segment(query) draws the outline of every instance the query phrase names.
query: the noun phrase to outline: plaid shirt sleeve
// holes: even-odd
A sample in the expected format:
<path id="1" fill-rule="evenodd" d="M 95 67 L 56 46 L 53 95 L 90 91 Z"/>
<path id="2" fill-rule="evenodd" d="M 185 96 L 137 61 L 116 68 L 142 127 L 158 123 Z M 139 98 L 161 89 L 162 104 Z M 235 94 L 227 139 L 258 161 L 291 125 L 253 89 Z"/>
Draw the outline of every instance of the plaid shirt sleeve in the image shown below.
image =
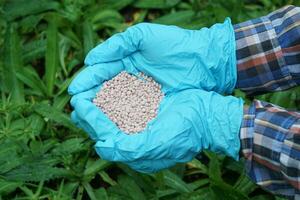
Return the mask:
<path id="1" fill-rule="evenodd" d="M 270 92 L 282 90 L 290 88 L 300 84 L 300 8 L 293 6 L 286 6 L 269 14 L 269 15 L 234 25 L 236 44 L 237 70 L 237 81 L 236 88 L 240 88 L 244 92 L 249 95 L 255 95 L 267 92 Z"/>
<path id="2" fill-rule="evenodd" d="M 246 160 L 246 170 L 248 175 L 256 184 L 273 193 L 291 199 L 300 199 L 300 113 L 287 111 L 282 108 L 266 102 L 255 100 L 250 107 L 244 110 L 244 116 L 240 132 L 241 146 L 241 151 Z"/>

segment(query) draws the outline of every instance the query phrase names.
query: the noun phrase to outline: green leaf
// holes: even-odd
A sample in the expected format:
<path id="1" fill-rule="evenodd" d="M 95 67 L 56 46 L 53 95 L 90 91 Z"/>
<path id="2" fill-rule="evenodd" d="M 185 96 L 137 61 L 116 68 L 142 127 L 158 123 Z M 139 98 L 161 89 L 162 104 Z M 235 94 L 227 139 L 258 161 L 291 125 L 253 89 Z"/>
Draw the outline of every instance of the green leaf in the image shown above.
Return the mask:
<path id="1" fill-rule="evenodd" d="M 22 185 L 22 182 L 16 182 L 8 181 L 0 179 L 0 195 L 4 195 L 8 194 L 12 192 L 20 186 Z"/>
<path id="2" fill-rule="evenodd" d="M 42 39 L 38 40 L 34 40 L 27 43 L 23 46 L 22 53 L 22 58 L 23 58 L 25 63 L 27 63 L 38 59 L 43 57 L 45 55 L 47 42 L 45 39 Z"/>
<path id="3" fill-rule="evenodd" d="M 52 19 L 50 16 L 48 21 L 47 35 L 47 44 L 45 60 L 45 79 L 47 87 L 47 94 L 51 97 L 53 93 L 55 80 L 57 71 L 58 61 L 59 60 L 58 55 L 58 30 L 56 24 L 56 20 L 55 15 L 52 15 Z"/>
<path id="4" fill-rule="evenodd" d="M 119 1 L 113 0 L 102 0 L 101 3 L 102 3 L 101 6 L 102 9 L 110 9 L 119 10 L 125 7 L 133 2 L 133 0 L 117 0 Z"/>
<path id="5" fill-rule="evenodd" d="M 83 185 L 85 189 L 87 192 L 87 193 L 91 200 L 97 200 L 96 195 L 94 193 L 93 189 L 89 183 L 83 183 Z"/>
<path id="6" fill-rule="evenodd" d="M 18 152 L 21 151 L 20 147 L 14 141 L 6 139 L 7 140 L 2 139 L 0 145 L 0 166 L 1 166 L 0 170 L 0 174 L 1 174 L 5 173 L 18 166 L 24 161 L 19 157 Z M 6 155 L 10 155 L 9 157 Z"/>
<path id="7" fill-rule="evenodd" d="M 52 179 L 54 179 L 60 177 L 65 177 L 70 175 L 69 171 L 66 170 L 66 169 L 54 167 L 51 166 L 45 162 L 39 163 L 38 160 L 32 160 L 32 162 L 30 163 L 24 163 L 18 167 L 6 173 L 2 174 L 7 180 L 20 181 L 46 181 Z"/>
<path id="8" fill-rule="evenodd" d="M 5 4 L 4 9 L 5 16 L 6 16 L 8 20 L 13 20 L 19 17 L 35 14 L 45 11 L 54 10 L 58 10 L 60 6 L 58 2 L 54 1 L 42 0 L 29 0 L 31 1 L 25 0 L 12 0 L 10 1 L 6 1 L 9 2 Z"/>
<path id="9" fill-rule="evenodd" d="M 79 185 L 79 183 L 77 182 L 69 182 L 62 185 L 61 183 L 60 189 L 59 191 L 63 194 L 67 196 L 68 197 L 73 196 L 74 193 L 76 189 Z M 59 200 L 61 199 L 56 199 Z M 64 182 L 64 179 L 63 180 Z"/>
<path id="10" fill-rule="evenodd" d="M 254 200 L 268 200 L 273 199 L 272 196 L 273 195 L 259 195 L 255 196 L 249 199 Z"/>
<path id="11" fill-rule="evenodd" d="M 147 8 L 147 9 L 151 8 L 158 9 L 162 9 L 169 8 L 174 6 L 180 2 L 180 0 L 137 0 L 134 4 L 135 7 L 140 8 Z"/>
<path id="12" fill-rule="evenodd" d="M 39 14 L 41 15 L 30 15 L 25 17 L 21 19 L 19 23 L 20 29 L 22 33 L 28 33 L 36 30 L 36 28 L 41 21 L 44 17 L 44 14 Z"/>
<path id="13" fill-rule="evenodd" d="M 86 150 L 87 146 L 84 142 L 85 140 L 82 138 L 70 138 L 72 139 L 68 139 L 61 143 L 56 143 L 55 146 L 56 146 L 52 151 L 54 155 L 63 156 L 69 155 L 71 154 L 85 150 Z"/>
<path id="14" fill-rule="evenodd" d="M 98 200 L 108 200 L 108 196 L 106 190 L 104 188 L 100 188 L 98 189 L 94 192 L 94 193 L 97 199 Z"/>
<path id="15" fill-rule="evenodd" d="M 17 79 L 16 74 L 21 67 L 22 67 L 22 63 L 20 47 L 21 44 L 19 38 L 18 34 L 16 30 L 16 25 L 14 24 L 9 24 L 6 30 L 4 52 L 5 57 L 4 58 L 4 65 L 3 63 L 4 71 L 3 69 L 5 87 L 6 91 L 11 93 L 11 100 L 14 102 L 20 103 L 24 102 L 24 88 L 22 83 Z"/>
<path id="16" fill-rule="evenodd" d="M 195 190 L 203 186 L 208 184 L 210 182 L 208 178 L 201 178 L 203 179 L 196 180 L 193 182 L 188 184 L 191 189 L 194 190 Z"/>
<path id="17" fill-rule="evenodd" d="M 59 90 L 56 94 L 56 96 L 61 95 L 64 91 L 65 93 L 72 80 L 72 78 L 68 78 L 64 80 L 63 83 L 57 84 L 57 85 L 59 88 Z"/>
<path id="18" fill-rule="evenodd" d="M 141 175 L 141 174 L 131 169 L 126 165 L 119 163 L 118 162 L 118 167 L 122 169 L 128 176 L 132 177 L 135 182 L 145 191 L 149 192 L 150 193 L 155 193 L 155 188 L 152 183 L 153 182 L 151 178 L 150 180 L 150 177 L 145 175 Z"/>
<path id="19" fill-rule="evenodd" d="M 209 167 L 209 175 L 210 179 L 214 180 L 214 181 L 219 183 L 222 182 L 223 182 L 221 175 L 222 174 L 221 171 L 221 166 L 219 160 L 218 160 L 216 155 L 212 154 L 214 156 L 210 158 Z"/>
<path id="20" fill-rule="evenodd" d="M 177 191 L 182 193 L 191 192 L 192 190 L 189 186 L 175 174 L 168 170 L 164 170 L 166 171 L 163 171 L 165 184 L 169 187 L 175 189 Z"/>
<path id="21" fill-rule="evenodd" d="M 167 196 L 176 194 L 178 192 L 176 190 L 172 189 L 167 189 L 163 190 L 156 190 L 156 194 L 157 198 L 162 198 Z"/>
<path id="22" fill-rule="evenodd" d="M 249 194 L 257 188 L 257 186 L 248 178 L 246 174 L 241 174 L 237 182 L 235 183 L 234 188 L 235 189 L 238 191 L 239 191 L 247 195 Z"/>
<path id="23" fill-rule="evenodd" d="M 38 103 L 33 106 L 33 110 L 37 113 L 44 117 L 44 118 L 49 119 L 57 123 L 69 128 L 74 131 L 77 131 L 78 133 L 78 129 L 71 121 L 69 115 L 66 114 L 62 112 L 51 106 L 44 103 Z"/>
<path id="24" fill-rule="evenodd" d="M 100 171 L 99 174 L 103 180 L 111 185 L 113 185 L 111 186 L 118 184 L 108 175 L 110 174 L 108 174 L 104 171 Z"/>
<path id="25" fill-rule="evenodd" d="M 111 165 L 111 163 L 107 161 L 99 159 L 95 160 L 96 161 L 92 160 L 89 160 L 89 161 L 84 172 L 84 176 L 95 176 L 96 173 L 104 169 L 110 165 Z"/>
<path id="26" fill-rule="evenodd" d="M 207 174 L 208 172 L 208 168 L 198 160 L 196 159 L 194 159 L 188 163 L 189 166 L 195 168 L 199 169 L 201 172 L 202 173 Z"/>
<path id="27" fill-rule="evenodd" d="M 44 83 L 43 82 L 38 76 L 35 71 L 32 67 L 24 67 L 16 74 L 18 78 L 18 79 L 24 83 L 25 85 L 29 86 L 29 87 L 37 92 L 39 92 L 41 96 L 43 96 L 47 94 L 47 89 Z"/>
<path id="28" fill-rule="evenodd" d="M 128 176 L 121 176 L 123 175 L 119 176 L 118 181 L 119 185 L 126 191 L 131 198 L 131 199 L 136 200 L 141 200 L 146 199 L 146 198 L 139 186 L 137 185 L 133 179 Z"/>
<path id="29" fill-rule="evenodd" d="M 36 136 L 40 134 L 41 134 L 42 131 L 45 126 L 45 122 L 42 117 L 37 114 L 31 114 L 27 119 L 29 123 L 28 123 L 33 135 Z"/>
<path id="30" fill-rule="evenodd" d="M 295 100 L 294 93 L 290 90 L 286 90 L 288 91 L 282 91 L 274 93 L 272 95 L 270 99 L 270 102 L 276 105 L 281 106 L 285 108 L 296 108 Z M 289 101 L 286 100 L 289 99 Z"/>
<path id="31" fill-rule="evenodd" d="M 83 23 L 83 27 L 82 25 L 83 31 L 83 43 L 84 51 L 84 55 L 88 55 L 86 54 L 93 48 L 95 44 L 94 39 L 94 33 L 92 27 L 92 23 L 91 25 L 90 21 L 86 20 Z"/>
<path id="32" fill-rule="evenodd" d="M 162 24 L 171 25 L 177 25 L 179 26 L 186 23 L 190 22 L 195 14 L 196 13 L 192 10 L 188 10 L 184 11 L 180 11 L 168 14 L 161 17 L 157 18 L 151 22 Z"/>
<path id="33" fill-rule="evenodd" d="M 99 11 L 101 12 L 94 13 L 91 17 L 91 21 L 93 24 L 96 23 L 100 23 L 109 22 L 107 23 L 116 22 L 123 22 L 124 20 L 122 15 L 118 12 L 114 10 L 108 9 L 104 10 Z"/>
<path id="34" fill-rule="evenodd" d="M 30 149 L 33 155 L 39 155 L 45 152 L 41 151 L 41 149 L 43 148 L 42 144 L 43 145 L 41 141 L 33 140 L 30 142 Z"/>
<path id="35" fill-rule="evenodd" d="M 53 107 L 54 107 L 59 110 L 63 110 L 63 109 L 70 100 L 71 96 L 70 98 L 70 95 L 66 94 L 62 94 L 64 95 L 61 95 L 55 98 L 53 103 Z"/>
<path id="36" fill-rule="evenodd" d="M 207 187 L 203 188 L 202 188 L 194 192 L 190 193 L 189 198 L 186 199 L 190 200 L 206 199 L 213 199 L 211 193 L 210 189 Z"/>

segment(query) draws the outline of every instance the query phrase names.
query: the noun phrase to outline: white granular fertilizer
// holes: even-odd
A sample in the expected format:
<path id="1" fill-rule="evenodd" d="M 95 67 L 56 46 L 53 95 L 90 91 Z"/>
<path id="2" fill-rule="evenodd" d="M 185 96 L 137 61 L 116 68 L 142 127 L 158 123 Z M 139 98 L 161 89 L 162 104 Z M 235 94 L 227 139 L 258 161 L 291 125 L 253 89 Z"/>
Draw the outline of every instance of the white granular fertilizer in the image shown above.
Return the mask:
<path id="1" fill-rule="evenodd" d="M 163 99 L 164 95 L 161 90 L 161 86 L 156 82 L 152 78 L 140 73 L 136 76 L 128 74 L 127 72 L 123 71 L 111 80 L 104 82 L 102 87 L 93 100 L 94 104 L 101 108 L 102 111 L 123 131 L 128 134 L 131 134 L 139 132 L 145 129 L 147 125 L 147 123 L 156 117 L 160 101 Z"/>

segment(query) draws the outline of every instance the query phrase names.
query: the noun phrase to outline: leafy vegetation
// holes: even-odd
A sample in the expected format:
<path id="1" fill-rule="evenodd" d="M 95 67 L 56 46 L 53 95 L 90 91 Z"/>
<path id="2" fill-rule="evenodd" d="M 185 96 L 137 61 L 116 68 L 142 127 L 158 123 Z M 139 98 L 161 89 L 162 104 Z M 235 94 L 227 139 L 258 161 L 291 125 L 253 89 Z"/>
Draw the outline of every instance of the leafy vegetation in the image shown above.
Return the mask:
<path id="1" fill-rule="evenodd" d="M 66 91 L 70 82 L 83 65 L 84 57 L 90 49 L 113 34 L 121 31 L 134 24 L 144 21 L 166 24 L 174 24 L 185 28 L 196 29 L 223 21 L 226 16 L 230 16 L 235 23 L 261 16 L 286 4 L 300 5 L 297 1 L 271 0 L 241 1 L 227 0 L 104 0 L 5 0 L 0 2 L 0 89 L 1 93 L 0 106 L 0 199 L 77 199 L 138 199 L 251 199 L 279 199 L 254 185 L 243 172 L 243 160 L 236 162 L 226 157 L 207 152 L 201 155 L 201 161 L 195 159 L 186 165 L 179 165 L 171 169 L 150 175 L 140 174 L 119 163 L 112 163 L 99 159 L 93 148 L 93 143 L 84 132 L 75 127 L 70 121 L 69 114 L 71 109 L 68 103 L 70 98 Z M 256 97 L 286 107 L 299 110 L 300 87 L 286 91 L 269 94 Z M 236 95 L 245 97 L 242 92 L 236 90 Z"/>

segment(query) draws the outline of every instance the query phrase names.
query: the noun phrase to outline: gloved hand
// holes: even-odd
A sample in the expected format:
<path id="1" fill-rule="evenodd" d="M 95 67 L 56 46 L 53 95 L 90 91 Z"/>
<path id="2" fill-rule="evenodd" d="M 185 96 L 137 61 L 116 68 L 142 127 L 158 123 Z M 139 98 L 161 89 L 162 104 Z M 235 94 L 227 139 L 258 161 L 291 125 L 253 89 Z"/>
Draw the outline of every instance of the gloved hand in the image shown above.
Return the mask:
<path id="1" fill-rule="evenodd" d="M 163 90 L 165 93 L 172 92 L 189 88 L 200 88 L 209 91 L 215 91 L 219 93 L 231 93 L 235 86 L 236 82 L 236 72 L 235 39 L 233 29 L 229 18 L 222 24 L 216 24 L 210 28 L 203 28 L 199 30 L 188 30 L 173 26 L 168 26 L 155 24 L 143 23 L 128 28 L 125 32 L 116 34 L 90 51 L 85 60 L 86 66 L 100 66 L 105 63 L 106 68 L 113 68 L 111 72 L 117 73 L 122 70 L 132 73 L 143 72 L 147 75 L 152 77 L 158 82 L 164 86 Z M 95 86 L 99 85 L 99 81 L 96 80 L 87 84 L 86 79 L 98 78 L 90 76 L 88 67 L 79 75 L 78 81 L 72 84 L 69 88 L 69 93 L 73 95 L 87 90 Z"/>
<path id="2" fill-rule="evenodd" d="M 73 96 L 71 102 L 74 110 L 71 116 L 73 121 L 87 132 L 96 143 L 96 151 L 105 160 L 124 162 L 134 169 L 141 172 L 154 172 L 171 166 L 179 162 L 186 162 L 190 160 L 200 151 L 208 148 L 216 152 L 220 152 L 237 159 L 240 146 L 238 134 L 242 117 L 242 100 L 232 97 L 225 97 L 213 92 L 206 92 L 196 88 L 230 93 L 234 87 L 236 79 L 233 30 L 228 20 L 223 24 L 218 24 L 208 29 L 204 28 L 198 31 L 190 31 L 171 26 L 167 26 L 152 24 L 141 24 L 130 28 L 123 33 L 117 34 L 98 46 L 89 53 L 85 61 L 87 66 L 73 81 L 69 87 L 69 93 Z M 132 73 L 142 72 L 151 76 L 162 85 L 162 89 L 166 95 L 160 106 L 158 116 L 148 124 L 147 129 L 140 133 L 133 135 L 127 135 L 119 130 L 115 124 L 98 108 L 91 102 L 104 81 L 112 78 L 123 70 Z"/>
<path id="3" fill-rule="evenodd" d="M 90 134 L 91 138 L 96 141 L 95 148 L 100 157 L 105 160 L 122 162 L 134 169 L 141 172 L 155 172 L 161 169 L 167 168 L 177 163 L 189 161 L 203 149 L 209 149 L 215 152 L 222 153 L 237 159 L 240 146 L 238 135 L 242 117 L 242 100 L 231 96 L 224 97 L 214 92 L 208 92 L 197 89 L 189 89 L 166 96 L 161 103 L 157 117 L 148 124 L 146 130 L 137 134 L 131 135 L 126 135 L 111 121 L 107 117 L 103 112 L 91 102 L 100 87 L 96 87 L 72 97 L 71 103 L 75 109 L 72 114 L 72 120 L 80 127 Z"/>

